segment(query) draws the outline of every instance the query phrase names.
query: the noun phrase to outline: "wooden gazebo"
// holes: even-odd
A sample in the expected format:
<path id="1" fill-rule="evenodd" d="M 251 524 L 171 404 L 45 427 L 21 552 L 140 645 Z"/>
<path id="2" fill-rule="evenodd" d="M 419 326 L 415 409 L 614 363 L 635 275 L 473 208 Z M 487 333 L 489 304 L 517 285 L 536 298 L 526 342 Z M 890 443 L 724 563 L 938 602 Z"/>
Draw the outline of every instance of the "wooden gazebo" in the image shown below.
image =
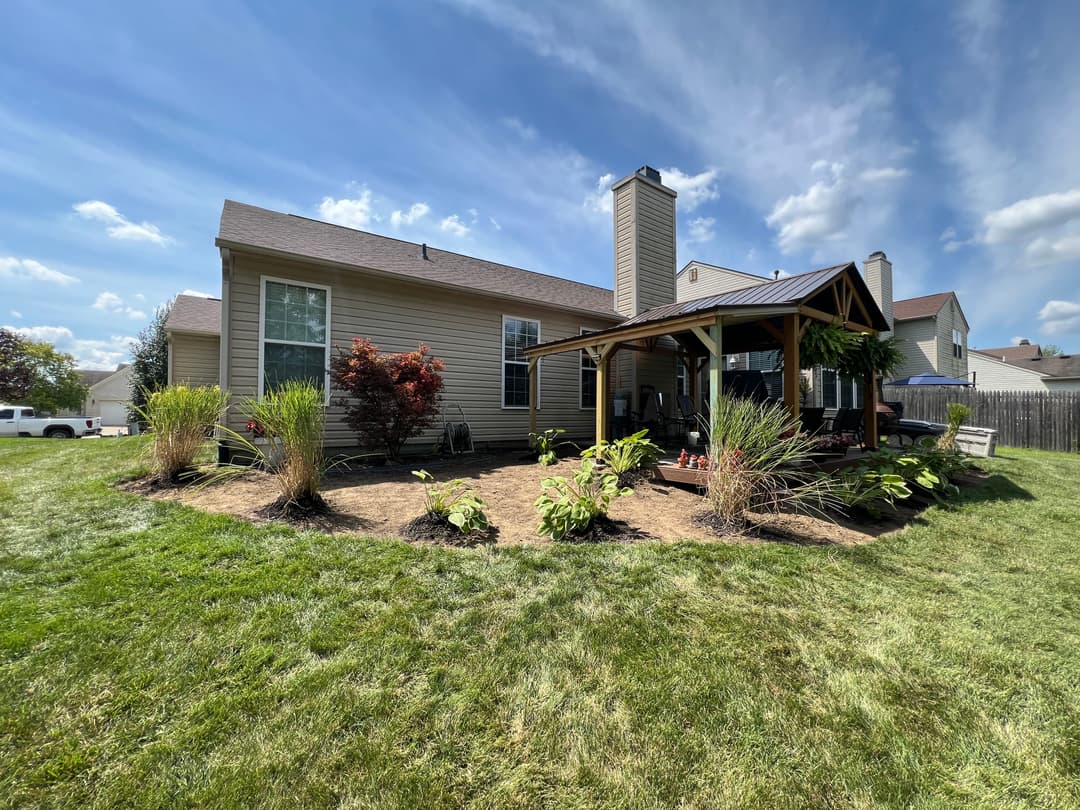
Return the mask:
<path id="1" fill-rule="evenodd" d="M 541 357 L 567 352 L 587 351 L 597 365 L 596 441 L 609 436 L 609 373 L 611 357 L 621 350 L 654 352 L 661 337 L 671 336 L 686 355 L 689 369 L 697 370 L 699 359 L 708 363 L 710 412 L 722 390 L 723 355 L 783 348 L 783 399 L 796 418 L 799 413 L 800 339 L 811 322 L 839 323 L 846 329 L 876 336 L 889 325 L 853 263 L 847 263 L 713 296 L 660 306 L 643 312 L 612 328 L 536 345 L 524 350 L 529 362 L 530 431 L 536 431 L 537 389 L 537 364 Z M 869 448 L 877 445 L 877 382 L 872 373 L 864 382 L 865 441 Z M 697 402 L 697 373 L 690 373 L 691 397 Z"/>

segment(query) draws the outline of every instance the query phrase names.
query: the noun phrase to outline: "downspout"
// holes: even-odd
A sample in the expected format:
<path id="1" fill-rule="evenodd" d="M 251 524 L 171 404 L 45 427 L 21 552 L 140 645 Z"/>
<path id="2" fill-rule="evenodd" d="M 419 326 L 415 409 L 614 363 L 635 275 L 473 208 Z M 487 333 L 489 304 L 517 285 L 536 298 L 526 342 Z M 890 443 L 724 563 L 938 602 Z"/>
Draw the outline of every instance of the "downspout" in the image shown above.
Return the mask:
<path id="1" fill-rule="evenodd" d="M 219 340 L 219 385 L 222 391 L 229 391 L 230 367 L 229 361 L 230 357 L 229 347 L 230 343 L 230 289 L 233 272 L 233 257 L 229 248 L 221 248 L 222 270 L 220 331 Z M 222 439 L 221 430 L 216 430 L 218 438 L 218 458 L 219 464 L 225 464 L 231 461 L 228 444 Z M 228 409 L 232 405 L 231 400 L 227 405 L 225 422 L 228 422 Z"/>

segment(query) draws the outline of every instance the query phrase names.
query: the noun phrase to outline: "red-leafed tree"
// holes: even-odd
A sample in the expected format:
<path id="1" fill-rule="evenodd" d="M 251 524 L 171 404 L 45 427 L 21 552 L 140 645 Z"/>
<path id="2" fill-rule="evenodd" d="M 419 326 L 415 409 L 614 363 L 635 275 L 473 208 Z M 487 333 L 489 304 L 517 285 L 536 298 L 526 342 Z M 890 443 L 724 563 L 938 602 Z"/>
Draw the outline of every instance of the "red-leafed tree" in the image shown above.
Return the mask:
<path id="1" fill-rule="evenodd" d="M 429 356 L 429 347 L 421 343 L 416 351 L 405 353 L 381 353 L 368 338 L 354 338 L 350 350 L 340 349 L 331 362 L 331 375 L 335 387 L 347 395 L 338 401 L 346 410 L 347 423 L 359 436 L 363 445 L 384 448 L 390 459 L 396 460 L 408 439 L 419 434 L 435 422 L 444 386 L 442 375 L 444 364 L 442 360 Z"/>

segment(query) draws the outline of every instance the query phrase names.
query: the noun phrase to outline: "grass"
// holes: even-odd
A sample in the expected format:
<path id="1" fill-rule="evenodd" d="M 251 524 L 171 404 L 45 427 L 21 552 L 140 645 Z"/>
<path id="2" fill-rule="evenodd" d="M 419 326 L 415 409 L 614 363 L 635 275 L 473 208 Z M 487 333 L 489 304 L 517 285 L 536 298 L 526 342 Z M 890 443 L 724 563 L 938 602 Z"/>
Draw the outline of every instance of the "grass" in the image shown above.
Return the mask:
<path id="1" fill-rule="evenodd" d="M 1080 457 L 1011 450 L 986 465 L 993 477 L 948 508 L 934 508 L 906 532 L 857 548 L 709 544 L 560 546 L 457 550 L 261 527 L 115 491 L 108 483 L 140 463 L 139 440 L 56 441 L 0 440 L 0 806 L 124 806 L 651 807 L 1067 807 L 1080 800 Z"/>

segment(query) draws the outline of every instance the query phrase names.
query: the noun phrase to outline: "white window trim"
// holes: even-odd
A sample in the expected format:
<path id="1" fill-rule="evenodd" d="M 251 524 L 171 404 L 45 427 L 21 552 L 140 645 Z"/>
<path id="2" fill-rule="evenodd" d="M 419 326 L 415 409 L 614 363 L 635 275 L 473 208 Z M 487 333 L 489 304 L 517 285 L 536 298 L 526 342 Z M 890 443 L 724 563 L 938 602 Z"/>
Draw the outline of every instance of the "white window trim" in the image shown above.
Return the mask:
<path id="1" fill-rule="evenodd" d="M 529 406 L 509 406 L 505 404 L 505 363 L 511 363 L 522 364 L 515 361 L 505 361 L 505 329 L 507 320 L 527 321 L 535 323 L 537 327 L 537 344 L 542 342 L 540 319 L 510 314 L 503 314 L 501 320 L 499 347 L 500 357 L 499 369 L 500 383 L 500 406 L 502 410 L 528 410 Z M 537 410 L 539 410 L 539 403 L 541 399 L 541 363 L 538 359 L 537 366 Z M 528 368 L 528 363 L 523 364 Z"/>
<path id="2" fill-rule="evenodd" d="M 266 301 L 265 297 L 267 282 L 273 282 L 324 290 L 326 294 L 326 329 L 324 359 L 324 408 L 330 405 L 330 377 L 329 372 L 331 341 L 332 290 L 330 286 L 294 279 L 289 279 L 265 275 L 260 275 L 260 286 L 258 364 L 258 379 L 257 396 L 260 401 L 264 395 L 265 378 L 264 361 Z M 273 340 L 273 342 L 290 345 L 302 345 L 315 348 L 320 344 Z"/>
<path id="3" fill-rule="evenodd" d="M 583 376 L 582 372 L 587 369 L 581 365 L 581 355 L 579 351 L 577 358 L 578 368 L 579 398 L 578 402 L 579 410 L 584 411 L 596 411 L 596 405 L 586 406 L 582 404 L 584 387 L 583 384 Z M 586 335 L 600 330 L 591 328 L 579 327 L 579 335 Z M 599 369 L 595 362 L 593 370 L 595 374 L 599 374 Z"/>

